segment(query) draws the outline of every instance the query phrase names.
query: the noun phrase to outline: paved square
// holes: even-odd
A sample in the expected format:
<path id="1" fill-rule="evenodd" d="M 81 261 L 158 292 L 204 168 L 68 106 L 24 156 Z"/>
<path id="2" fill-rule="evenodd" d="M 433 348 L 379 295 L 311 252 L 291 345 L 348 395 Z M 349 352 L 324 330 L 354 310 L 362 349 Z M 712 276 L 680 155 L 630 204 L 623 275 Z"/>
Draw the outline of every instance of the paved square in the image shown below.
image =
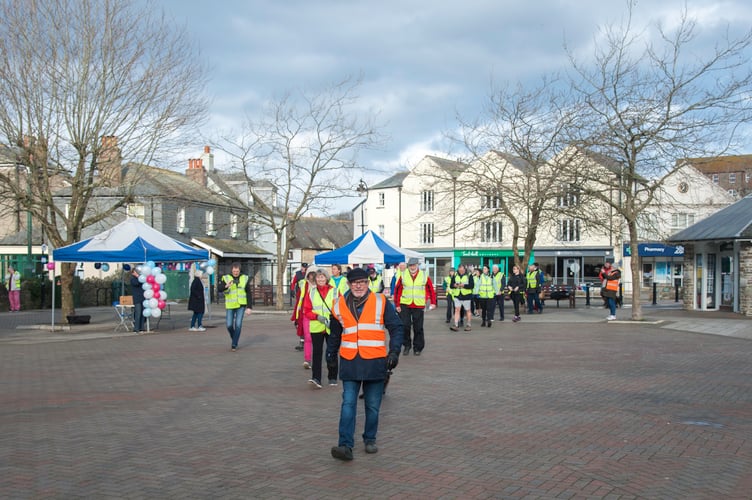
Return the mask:
<path id="1" fill-rule="evenodd" d="M 752 341 L 744 339 L 692 333 L 654 325 L 613 324 L 589 319 L 580 310 L 549 310 L 535 319 L 524 315 L 521 323 L 495 322 L 492 328 L 474 327 L 471 333 L 448 331 L 442 309 L 427 314 L 427 346 L 422 356 L 402 356 L 382 407 L 377 455 L 365 455 L 362 444 L 356 445 L 354 462 L 344 463 L 332 459 L 328 450 L 336 443 L 341 387 L 316 390 L 309 386 L 289 317 L 284 314 L 255 314 L 245 322 L 239 350 L 233 354 L 221 318 L 204 322 L 215 326 L 202 333 L 178 329 L 154 334 L 59 342 L 0 342 L 0 498 L 715 498 L 751 498 L 752 486 Z M 363 410 L 360 406 L 355 441 L 362 434 Z"/>

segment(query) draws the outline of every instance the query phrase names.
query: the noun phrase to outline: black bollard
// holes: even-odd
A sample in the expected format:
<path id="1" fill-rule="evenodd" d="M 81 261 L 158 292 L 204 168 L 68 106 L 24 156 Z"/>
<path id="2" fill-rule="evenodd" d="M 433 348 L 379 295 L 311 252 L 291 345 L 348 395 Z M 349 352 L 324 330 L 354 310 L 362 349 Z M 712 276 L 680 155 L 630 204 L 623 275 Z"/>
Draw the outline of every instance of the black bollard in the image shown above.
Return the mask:
<path id="1" fill-rule="evenodd" d="M 654 281 L 653 286 L 653 290 L 652 305 L 656 305 L 657 303 L 657 285 Z"/>
<path id="2" fill-rule="evenodd" d="M 590 306 L 590 286 L 585 285 L 587 286 L 585 286 L 586 301 L 585 305 L 588 306 Z"/>
<path id="3" fill-rule="evenodd" d="M 679 285 L 677 284 L 675 284 L 675 302 L 679 303 Z"/>

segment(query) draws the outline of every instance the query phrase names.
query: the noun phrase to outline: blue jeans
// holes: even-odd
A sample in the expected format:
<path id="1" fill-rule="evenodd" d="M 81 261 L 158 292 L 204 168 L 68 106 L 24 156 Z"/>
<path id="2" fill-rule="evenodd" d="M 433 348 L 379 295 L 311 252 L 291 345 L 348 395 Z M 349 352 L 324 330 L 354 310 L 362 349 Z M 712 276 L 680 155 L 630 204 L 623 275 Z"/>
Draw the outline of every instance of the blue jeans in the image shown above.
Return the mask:
<path id="1" fill-rule="evenodd" d="M 616 312 L 616 299 L 611 297 L 606 297 L 608 306 L 609 306 L 610 311 L 611 316 L 615 316 Z"/>
<path id="2" fill-rule="evenodd" d="M 537 307 L 538 313 L 542 312 L 542 305 L 540 300 L 539 293 L 535 291 L 527 291 L 527 303 L 528 313 L 532 314 L 534 310 L 534 305 L 536 309 Z"/>
<path id="3" fill-rule="evenodd" d="M 202 320 L 204 313 L 196 313 L 194 312 L 191 319 L 191 323 L 190 327 L 192 328 L 197 326 L 200 327 L 202 326 Z"/>
<path id="4" fill-rule="evenodd" d="M 375 443 L 378 426 L 379 411 L 384 389 L 384 380 L 355 381 L 351 380 L 343 380 L 343 392 L 339 428 L 339 446 L 354 447 L 354 435 L 356 420 L 358 398 L 361 385 L 363 386 L 365 411 L 365 428 L 362 436 L 365 443 Z"/>
<path id="5" fill-rule="evenodd" d="M 231 339 L 233 349 L 238 346 L 238 343 L 241 332 L 243 319 L 246 308 L 246 306 L 241 306 L 234 309 L 226 309 L 226 326 Z"/>

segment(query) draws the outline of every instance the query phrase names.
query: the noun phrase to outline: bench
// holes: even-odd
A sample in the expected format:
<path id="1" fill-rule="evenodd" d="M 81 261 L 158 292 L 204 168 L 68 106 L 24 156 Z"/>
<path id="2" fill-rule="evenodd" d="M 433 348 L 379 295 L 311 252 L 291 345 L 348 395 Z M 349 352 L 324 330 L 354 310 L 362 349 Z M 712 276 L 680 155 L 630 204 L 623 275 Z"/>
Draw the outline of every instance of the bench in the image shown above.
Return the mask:
<path id="1" fill-rule="evenodd" d="M 272 285 L 257 285 L 252 288 L 253 296 L 253 303 L 255 304 L 259 302 L 263 303 L 263 305 L 268 306 L 273 305 L 274 302 L 273 289 Z"/>
<path id="2" fill-rule="evenodd" d="M 557 309 L 560 305 L 560 300 L 568 299 L 570 308 L 575 308 L 576 300 L 576 292 L 575 287 L 570 287 L 563 285 L 547 285 L 542 288 L 541 297 L 549 298 L 557 301 Z"/>

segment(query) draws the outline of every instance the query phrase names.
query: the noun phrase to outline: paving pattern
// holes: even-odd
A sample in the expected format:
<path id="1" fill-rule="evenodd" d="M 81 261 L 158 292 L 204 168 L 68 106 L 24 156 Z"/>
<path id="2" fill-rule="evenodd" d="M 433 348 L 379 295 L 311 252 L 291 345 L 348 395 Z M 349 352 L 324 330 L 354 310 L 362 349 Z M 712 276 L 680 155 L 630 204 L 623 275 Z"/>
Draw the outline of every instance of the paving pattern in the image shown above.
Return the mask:
<path id="1" fill-rule="evenodd" d="M 510 498 L 752 498 L 752 342 L 744 338 L 689 332 L 680 325 L 703 323 L 679 310 L 663 314 L 658 322 L 606 324 L 602 310 L 554 308 L 512 324 L 509 320 L 468 332 L 449 332 L 442 308 L 427 314 L 427 346 L 422 356 L 402 356 L 382 406 L 377 455 L 366 455 L 359 442 L 352 463 L 333 460 L 328 451 L 336 443 L 341 387 L 311 388 L 288 315 L 255 313 L 245 324 L 239 351 L 230 353 L 229 337 L 216 315 L 206 332 L 188 332 L 180 315 L 156 334 L 113 334 L 104 310 L 99 323 L 68 332 L 10 329 L 6 314 L 0 342 L 0 498 Z M 752 331 L 752 321 L 734 320 L 741 333 Z M 356 442 L 362 432 L 363 410 L 359 409 Z"/>

